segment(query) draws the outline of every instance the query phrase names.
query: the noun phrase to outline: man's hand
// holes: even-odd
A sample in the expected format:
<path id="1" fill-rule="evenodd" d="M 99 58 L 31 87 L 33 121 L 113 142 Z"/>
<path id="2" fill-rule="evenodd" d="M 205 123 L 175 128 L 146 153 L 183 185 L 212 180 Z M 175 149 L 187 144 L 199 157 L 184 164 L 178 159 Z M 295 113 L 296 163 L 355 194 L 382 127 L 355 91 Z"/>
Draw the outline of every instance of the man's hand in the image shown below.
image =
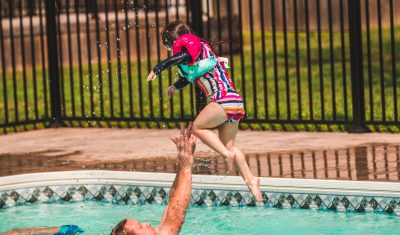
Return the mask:
<path id="1" fill-rule="evenodd" d="M 178 157 L 180 161 L 180 164 L 184 167 L 191 167 L 193 163 L 193 155 L 195 151 L 196 145 L 196 137 L 191 135 L 193 124 L 190 122 L 187 130 L 185 134 L 184 126 L 182 124 L 181 127 L 181 132 L 179 136 L 171 137 L 171 139 L 175 144 L 177 146 L 178 152 Z"/>
<path id="2" fill-rule="evenodd" d="M 177 88 L 173 85 L 172 85 L 168 87 L 166 92 L 169 97 L 172 97 L 176 89 Z"/>
<path id="3" fill-rule="evenodd" d="M 155 74 L 153 70 L 149 73 L 149 74 L 147 78 L 147 82 L 148 80 L 149 82 L 155 79 L 157 75 Z"/>

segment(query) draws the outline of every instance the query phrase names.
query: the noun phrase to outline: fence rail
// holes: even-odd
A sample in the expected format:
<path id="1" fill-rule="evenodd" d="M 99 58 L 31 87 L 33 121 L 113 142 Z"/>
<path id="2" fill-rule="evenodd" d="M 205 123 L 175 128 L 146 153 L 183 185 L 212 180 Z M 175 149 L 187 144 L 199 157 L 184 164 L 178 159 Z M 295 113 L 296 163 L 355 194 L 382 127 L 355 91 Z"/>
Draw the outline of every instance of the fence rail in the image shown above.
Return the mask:
<path id="1" fill-rule="evenodd" d="M 102 122 L 166 122 L 175 123 L 180 120 L 193 120 L 203 101 L 196 98 L 199 91 L 193 87 L 180 91 L 171 99 L 165 95 L 165 90 L 177 77 L 175 69 L 165 72 L 151 84 L 144 81 L 147 74 L 160 59 L 168 56 L 161 43 L 160 32 L 167 23 L 176 20 L 190 22 L 197 34 L 212 41 L 217 54 L 229 58 L 230 66 L 229 73 L 235 83 L 235 87 L 244 99 L 247 115 L 244 123 L 275 124 L 311 124 L 344 125 L 348 131 L 363 132 L 368 130 L 367 125 L 399 125 L 399 81 L 400 67 L 396 64 L 400 59 L 400 0 L 175 0 L 154 1 L 150 0 L 116 1 L 100 0 L 20 0 L 22 1 L 0 1 L 0 48 L 1 52 L 0 97 L 0 127 L 5 131 L 10 127 L 46 124 L 69 124 L 85 122 L 91 125 Z"/>

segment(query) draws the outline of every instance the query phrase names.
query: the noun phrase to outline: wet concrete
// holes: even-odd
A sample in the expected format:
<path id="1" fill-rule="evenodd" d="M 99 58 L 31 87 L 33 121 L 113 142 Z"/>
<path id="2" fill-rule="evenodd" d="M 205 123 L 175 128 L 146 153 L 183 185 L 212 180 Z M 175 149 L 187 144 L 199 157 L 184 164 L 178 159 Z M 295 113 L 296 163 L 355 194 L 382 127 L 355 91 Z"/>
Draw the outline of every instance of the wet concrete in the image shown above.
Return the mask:
<path id="1" fill-rule="evenodd" d="M 362 180 L 375 181 L 389 181 L 396 182 L 400 181 L 400 145 L 372 144 L 352 148 L 321 150 L 287 151 L 270 152 L 253 154 L 245 154 L 252 173 L 257 176 L 270 177 L 316 179 Z M 71 160 L 69 156 L 81 153 L 77 152 L 66 154 L 57 151 L 20 154 L 0 154 L 0 176 L 49 171 L 82 170 L 110 170 L 156 172 L 171 173 L 176 172 L 176 159 L 172 157 L 147 158 L 119 161 L 87 161 Z M 209 156 L 196 156 L 193 174 L 220 175 L 226 175 L 226 169 L 222 157 L 213 154 Z"/>
<path id="2" fill-rule="evenodd" d="M 0 176 L 12 175 L 25 173 L 87 169 L 159 172 L 176 173 L 176 148 L 167 137 L 178 134 L 177 130 L 117 129 L 80 129 L 62 128 L 34 131 L 0 136 Z M 240 131 L 237 138 L 237 144 L 244 151 L 251 170 L 255 175 L 266 177 L 276 177 L 318 179 L 366 180 L 400 182 L 400 135 L 390 134 L 304 133 Z M 225 175 L 225 169 L 224 160 L 199 141 L 197 149 L 194 170 L 194 174 L 210 174 Z"/>

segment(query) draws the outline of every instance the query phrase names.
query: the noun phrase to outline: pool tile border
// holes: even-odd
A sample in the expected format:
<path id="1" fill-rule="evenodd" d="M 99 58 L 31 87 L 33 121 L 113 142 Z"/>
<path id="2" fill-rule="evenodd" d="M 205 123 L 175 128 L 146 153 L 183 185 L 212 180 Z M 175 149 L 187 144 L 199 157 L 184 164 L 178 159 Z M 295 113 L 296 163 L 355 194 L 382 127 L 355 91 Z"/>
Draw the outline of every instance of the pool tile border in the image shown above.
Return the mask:
<path id="1" fill-rule="evenodd" d="M 170 187 L 175 176 L 175 174 L 103 171 L 82 171 L 78 172 L 63 172 L 41 173 L 4 177 L 0 178 L 0 208 L 7 208 L 28 203 L 49 203 L 59 201 L 72 202 L 88 200 L 95 200 L 113 203 L 134 204 L 167 204 Z M 354 212 L 378 212 L 393 213 L 400 216 L 400 183 L 358 182 L 340 181 L 261 178 L 263 202 L 260 206 L 279 208 L 325 209 L 343 212 L 349 211 Z M 191 204 L 197 206 L 257 206 L 254 199 L 248 191 L 240 177 L 206 176 L 194 175 Z"/>

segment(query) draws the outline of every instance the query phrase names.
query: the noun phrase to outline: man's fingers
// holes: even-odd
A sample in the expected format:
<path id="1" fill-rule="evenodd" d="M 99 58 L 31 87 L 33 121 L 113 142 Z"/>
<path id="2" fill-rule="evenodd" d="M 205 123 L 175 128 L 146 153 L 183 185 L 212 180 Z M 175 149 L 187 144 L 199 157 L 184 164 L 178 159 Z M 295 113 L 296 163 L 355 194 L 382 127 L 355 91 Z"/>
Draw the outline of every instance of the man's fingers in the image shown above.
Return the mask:
<path id="1" fill-rule="evenodd" d="M 189 140 L 189 144 L 192 146 L 194 146 L 195 145 L 197 140 L 196 137 L 191 137 Z"/>
<path id="2" fill-rule="evenodd" d="M 186 137 L 184 135 L 182 138 L 182 143 L 181 143 L 183 151 L 184 150 L 186 150 L 186 144 L 187 144 L 185 140 Z"/>
<path id="3" fill-rule="evenodd" d="M 181 122 L 180 125 L 180 135 L 183 136 L 185 135 L 185 127 L 183 122 Z"/>
<path id="4" fill-rule="evenodd" d="M 171 140 L 176 144 L 177 144 L 177 139 L 174 135 L 174 137 L 170 137 Z"/>
<path id="5" fill-rule="evenodd" d="M 194 122 L 189 122 L 189 124 L 186 132 L 186 136 L 190 138 L 192 133 L 193 123 Z"/>
<path id="6" fill-rule="evenodd" d="M 190 141 L 194 143 L 196 143 L 197 139 L 197 137 L 195 136 L 191 136 Z"/>

